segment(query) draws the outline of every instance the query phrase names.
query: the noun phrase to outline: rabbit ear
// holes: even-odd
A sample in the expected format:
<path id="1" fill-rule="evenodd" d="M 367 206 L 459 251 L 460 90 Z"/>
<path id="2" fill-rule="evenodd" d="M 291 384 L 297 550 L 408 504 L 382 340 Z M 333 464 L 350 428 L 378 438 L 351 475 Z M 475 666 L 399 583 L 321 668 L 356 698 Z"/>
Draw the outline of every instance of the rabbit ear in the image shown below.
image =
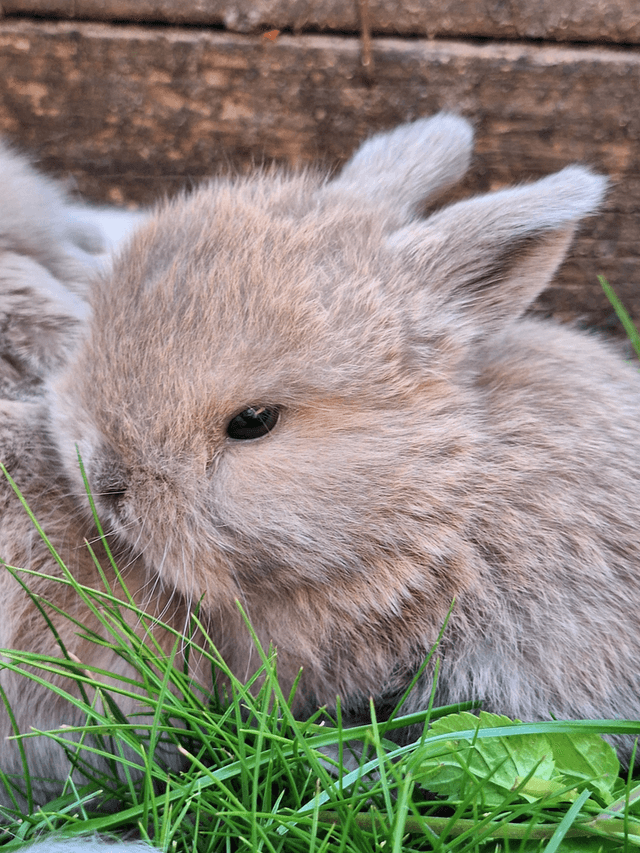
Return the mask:
<path id="1" fill-rule="evenodd" d="M 400 126 L 391 132 L 376 135 L 363 144 L 346 164 L 337 178 L 330 182 L 324 192 L 345 194 L 385 213 L 395 228 L 410 221 L 424 202 L 460 180 L 468 169 L 473 141 L 473 130 L 467 121 L 455 115 L 441 113 L 436 116 Z"/>
<path id="2" fill-rule="evenodd" d="M 498 327 L 521 315 L 547 285 L 564 257 L 579 219 L 594 212 L 599 206 L 607 187 L 607 179 L 579 166 L 572 166 L 532 184 L 504 190 L 451 205 L 422 222 L 416 222 L 397 231 L 388 238 L 388 244 L 411 270 L 422 287 L 427 283 L 430 293 L 440 293 L 449 305 L 457 307 L 456 313 L 473 317 L 485 327 Z"/>

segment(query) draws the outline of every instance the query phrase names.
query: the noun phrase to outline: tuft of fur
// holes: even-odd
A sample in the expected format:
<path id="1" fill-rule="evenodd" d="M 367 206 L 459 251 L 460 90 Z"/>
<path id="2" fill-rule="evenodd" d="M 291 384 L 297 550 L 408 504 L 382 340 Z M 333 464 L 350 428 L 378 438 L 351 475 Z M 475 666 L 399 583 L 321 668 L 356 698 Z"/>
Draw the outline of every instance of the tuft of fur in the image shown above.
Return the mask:
<path id="1" fill-rule="evenodd" d="M 109 263 L 107 250 L 114 248 L 145 214 L 98 209 L 72 202 L 58 183 L 36 172 L 27 159 L 0 140 L 0 322 L 0 398 L 23 398 L 39 390 L 45 377 L 64 363 L 75 344 L 79 330 L 89 317 L 86 296 L 90 280 L 97 270 Z"/>
<path id="2" fill-rule="evenodd" d="M 383 706 L 399 698 L 436 640 L 452 601 L 457 601 L 442 645 L 436 703 L 481 699 L 485 709 L 523 718 L 638 717 L 640 710 L 640 503 L 633 494 L 640 475 L 640 400 L 637 370 L 598 338 L 524 314 L 563 260 L 579 219 L 598 210 L 607 180 L 578 165 L 533 183 L 458 202 L 422 218 L 418 210 L 463 176 L 470 158 L 472 130 L 461 118 L 440 114 L 367 140 L 338 177 L 272 172 L 213 181 L 160 207 L 91 287 L 91 318 L 81 339 L 49 382 L 47 397 L 8 415 L 0 442 L 34 511 L 85 583 L 95 571 L 77 547 L 92 525 L 75 449 L 80 451 L 101 517 L 128 570 L 135 596 L 149 607 L 148 589 L 185 612 L 199 604 L 214 640 L 239 678 L 250 676 L 259 663 L 236 605 L 240 600 L 264 646 L 274 642 L 285 693 L 302 669 L 295 711 L 302 716 L 341 697 L 345 718 L 358 721 L 371 695 Z M 9 562 L 43 568 L 50 563 L 8 491 L 0 527 L 0 555 Z M 240 440 L 227 432 L 234 416 L 265 406 L 278 420 L 260 439 Z M 51 708 L 34 685 L 30 703 L 42 727 L 57 725 L 61 710 Z M 407 710 L 423 707 L 430 699 L 432 672 L 427 672 L 407 700 Z M 2 599 L 9 615 L 27 607 L 23 593 L 5 580 Z M 3 645 L 33 646 L 17 618 L 0 638 Z M 5 671 L 4 689 L 17 689 Z"/>
<path id="3" fill-rule="evenodd" d="M 96 837 L 65 838 L 52 836 L 38 841 L 21 849 L 35 853 L 108 853 L 108 851 L 122 853 L 159 853 L 158 849 L 151 846 L 143 841 L 119 841 L 115 843 Z"/>

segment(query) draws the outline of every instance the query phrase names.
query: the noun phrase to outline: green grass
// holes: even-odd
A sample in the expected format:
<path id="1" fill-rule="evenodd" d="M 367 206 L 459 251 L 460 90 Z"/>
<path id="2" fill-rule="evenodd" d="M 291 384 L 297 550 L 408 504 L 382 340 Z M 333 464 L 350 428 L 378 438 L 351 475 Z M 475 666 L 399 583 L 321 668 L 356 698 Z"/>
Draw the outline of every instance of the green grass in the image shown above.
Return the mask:
<path id="1" fill-rule="evenodd" d="M 183 636 L 174 633 L 173 654 L 164 654 L 148 634 L 144 643 L 131 627 L 130 610 L 145 624 L 153 622 L 107 588 L 94 590 L 82 586 L 68 573 L 53 582 L 69 584 L 100 621 L 101 631 L 93 632 L 76 622 L 76 629 L 98 645 L 107 645 L 131 665 L 133 675 L 105 687 L 105 673 L 79 664 L 63 652 L 49 658 L 20 651 L 3 651 L 3 666 L 46 684 L 47 673 L 64 671 L 76 689 L 49 688 L 83 711 L 83 726 L 21 736 L 53 738 L 67 749 L 69 774 L 60 797 L 48 804 L 6 810 L 1 841 L 8 851 L 44 833 L 137 835 L 168 851 L 263 851 L 289 853 L 392 851 L 614 851 L 640 847 L 640 789 L 629 776 L 620 777 L 614 752 L 597 732 L 640 734 L 640 723 L 616 721 L 522 724 L 489 715 L 473 716 L 457 708 L 428 709 L 416 715 L 377 722 L 373 708 L 371 724 L 346 730 L 325 715 L 299 722 L 291 713 L 291 697 L 283 695 L 277 679 L 277 655 L 262 649 L 262 668 L 247 685 L 237 681 L 213 646 L 188 640 L 189 655 L 201 654 L 215 675 L 227 678 L 231 695 L 206 697 L 192 684 L 177 652 L 185 648 Z M 423 737 L 400 748 L 389 737 L 398 726 L 423 723 Z M 140 714 L 126 720 L 118 705 L 127 695 L 144 696 Z M 167 771 L 160 749 L 169 746 L 185 760 L 181 771 Z M 73 768 L 83 769 L 89 781 L 80 787 L 70 779 Z M 27 589 L 32 572 L 7 567 Z M 98 774 L 90 764 L 97 753 L 107 758 L 106 769 Z M 110 802 L 109 811 L 100 811 L 100 800 Z M 203 629 L 194 616 L 194 631 Z"/>
<path id="2" fill-rule="evenodd" d="M 640 335 L 630 316 L 618 298 L 615 292 L 604 277 L 599 274 L 598 279 L 605 294 L 609 300 L 625 331 L 634 348 L 636 354 L 640 359 Z"/>
<path id="3" fill-rule="evenodd" d="M 215 672 L 228 677 L 232 696 L 205 701 L 173 657 L 143 643 L 125 621 L 127 605 L 107 591 L 91 591 L 66 578 L 101 618 L 103 631 L 89 636 L 97 643 L 107 644 L 134 667 L 135 676 L 106 689 L 102 673 L 59 657 L 45 658 L 22 652 L 5 652 L 5 666 L 37 679 L 64 667 L 83 698 L 68 692 L 68 700 L 84 711 L 86 725 L 26 737 L 50 737 L 68 746 L 69 768 L 84 767 L 91 781 L 79 789 L 69 778 L 60 798 L 25 815 L 8 810 L 3 838 L 7 852 L 46 831 L 70 834 L 134 832 L 165 850 L 186 851 L 369 851 L 624 850 L 640 846 L 640 790 L 630 778 L 619 778 L 614 753 L 596 734 L 600 731 L 640 733 L 640 723 L 547 723 L 514 725 L 504 718 L 479 719 L 452 709 L 433 709 L 388 723 L 379 722 L 346 731 L 324 719 L 296 720 L 278 684 L 276 655 L 264 652 L 262 669 L 247 686 L 236 679 L 212 646 L 191 647 L 191 654 L 203 654 Z M 426 723 L 422 738 L 401 748 L 388 739 L 391 728 L 419 721 Z M 126 721 L 117 707 L 123 695 L 144 692 L 144 713 Z M 184 770 L 168 773 L 157 747 L 168 742 L 184 756 Z M 573 743 L 585 761 L 555 759 L 553 768 L 548 755 Z M 87 768 L 95 751 L 111 758 L 107 771 L 99 774 Z M 340 754 L 351 755 L 354 744 L 360 745 L 353 769 L 338 768 Z M 112 801 L 109 813 L 100 813 L 96 803 L 101 797 Z M 70 736 L 79 733 L 93 742 L 78 745 Z M 91 696 L 102 698 L 103 709 L 99 711 Z M 252 690 L 260 676 L 266 677 L 260 689 Z M 441 794 L 435 801 L 426 786 Z M 174 651 L 183 643 L 177 635 Z"/>
<path id="4" fill-rule="evenodd" d="M 293 718 L 290 696 L 283 695 L 277 679 L 277 655 L 261 648 L 262 668 L 247 685 L 238 681 L 212 645 L 174 634 L 173 654 L 167 654 L 147 635 L 145 643 L 129 626 L 132 609 L 143 625 L 154 622 L 109 590 L 82 588 L 68 572 L 58 583 L 69 584 L 99 618 L 102 630 L 94 632 L 76 622 L 76 629 L 98 645 L 107 645 L 132 666 L 132 676 L 105 686 L 105 673 L 80 665 L 60 648 L 57 656 L 45 657 L 18 651 L 2 650 L 2 666 L 46 683 L 49 672 L 66 672 L 70 690 L 50 686 L 83 712 L 83 726 L 48 732 L 23 732 L 20 738 L 52 738 L 67 749 L 69 775 L 57 800 L 37 806 L 28 793 L 29 808 L 5 809 L 0 843 L 7 852 L 49 831 L 69 835 L 93 833 L 140 836 L 166 851 L 212 853 L 242 851 L 278 853 L 355 853 L 417 851 L 554 853 L 631 851 L 640 847 L 640 787 L 630 773 L 621 773 L 614 752 L 600 737 L 599 732 L 640 734 L 640 722 L 610 721 L 521 724 L 490 715 L 470 716 L 464 708 L 429 708 L 419 714 L 378 722 L 373 711 L 370 725 L 342 730 L 339 706 L 334 720 L 320 713 L 306 722 Z M 202 655 L 219 681 L 221 675 L 230 684 L 228 696 L 205 697 L 179 662 L 186 647 L 190 655 Z M 395 728 L 420 722 L 424 734 L 414 743 L 400 747 L 391 740 Z M 142 694 L 141 713 L 127 720 L 120 709 L 123 697 Z M 184 758 L 181 770 L 168 770 L 161 756 L 167 746 Z M 70 778 L 73 768 L 84 769 L 88 781 L 80 787 Z M 31 572 L 7 567 L 28 590 Z M 100 774 L 91 769 L 96 752 L 108 759 Z M 194 616 L 194 637 L 204 630 Z M 109 801 L 109 810 L 100 810 L 100 802 Z M 11 791 L 12 779 L 0 779 Z M 28 789 L 29 767 L 23 766 Z"/>

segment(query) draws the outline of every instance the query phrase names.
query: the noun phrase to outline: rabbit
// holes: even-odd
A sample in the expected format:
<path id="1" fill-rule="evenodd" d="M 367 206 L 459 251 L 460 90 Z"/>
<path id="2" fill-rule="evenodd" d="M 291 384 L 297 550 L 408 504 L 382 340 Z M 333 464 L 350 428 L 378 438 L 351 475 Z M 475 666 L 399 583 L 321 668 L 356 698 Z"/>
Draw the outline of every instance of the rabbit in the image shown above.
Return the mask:
<path id="1" fill-rule="evenodd" d="M 101 269 L 110 259 L 110 255 L 147 216 L 149 211 L 124 209 L 89 204 L 73 200 L 60 182 L 51 179 L 38 172 L 28 158 L 0 139 L 0 196 L 2 200 L 0 211 L 0 250 L 6 250 L 32 258 L 41 264 L 56 277 L 66 282 L 66 286 L 73 291 L 86 296 L 86 268 Z"/>
<path id="2" fill-rule="evenodd" d="M 63 557 L 66 567 L 80 584 L 104 591 L 104 585 L 85 541 L 89 541 L 102 567 L 111 594 L 121 598 L 129 626 L 148 643 L 157 642 L 168 656 L 175 642 L 175 631 L 183 631 L 190 622 L 177 597 L 149 589 L 147 568 L 139 561 L 123 560 L 121 548 L 113 553 L 126 574 L 126 589 L 121 585 L 93 528 L 79 517 L 46 436 L 46 411 L 38 400 L 0 400 L 0 459 L 36 514 L 56 552 Z M 80 668 L 99 668 L 110 674 L 97 680 L 116 687 L 121 679 L 141 680 L 135 668 L 115 652 L 92 641 L 85 634 L 106 634 L 95 614 L 71 586 L 54 580 L 65 575 L 21 505 L 10 484 L 2 477 L 0 539 L 2 546 L 0 647 L 73 660 Z M 59 795 L 70 768 L 65 749 L 50 738 L 31 737 L 22 741 L 6 740 L 16 733 L 83 725 L 87 720 L 83 711 L 30 678 L 0 666 L 0 692 L 14 715 L 12 720 L 3 705 L 0 711 L 0 769 L 11 778 L 11 790 L 0 784 L 0 807 L 25 807 L 28 801 L 23 782 L 23 749 L 29 766 L 33 803 L 40 806 Z M 67 676 L 68 664 L 61 664 L 58 674 L 36 673 L 77 697 L 79 687 Z M 128 716 L 150 713 L 144 702 L 117 693 L 115 698 L 122 713 Z M 42 576 L 22 576 L 36 600 L 29 597 L 4 565 L 42 572 Z M 178 768 L 182 762 L 178 755 L 160 746 L 155 752 L 169 767 Z M 126 610 L 127 591 L 152 618 L 143 621 L 135 612 Z M 155 625 L 159 618 L 175 628 L 174 634 Z M 198 675 L 197 661 L 191 663 L 195 680 L 204 682 L 207 677 Z M 175 665 L 183 666 L 183 647 L 179 644 Z M 93 755 L 92 764 L 99 770 L 106 764 Z M 82 785 L 86 779 L 79 770 L 72 775 Z M 55 627 L 55 635 L 47 624 L 41 606 Z M 140 766 L 136 755 L 127 753 L 128 760 Z M 70 735 L 65 740 L 73 742 L 78 737 Z M 128 681 L 123 687 L 135 689 Z"/>
<path id="3" fill-rule="evenodd" d="M 455 601 L 438 653 L 437 704 L 480 699 L 484 709 L 523 719 L 639 716 L 640 584 L 640 505 L 633 493 L 640 474 L 638 376 L 612 343 L 525 313 L 562 263 L 579 220 L 598 211 L 608 180 L 578 165 L 532 183 L 441 206 L 443 194 L 462 178 L 470 163 L 473 133 L 466 119 L 441 113 L 374 136 L 362 145 L 337 176 L 267 170 L 247 177 L 219 178 L 163 204 L 139 226 L 89 287 L 90 314 L 61 365 L 48 374 L 43 392 L 21 419 L 10 412 L 1 445 L 37 516 L 86 583 L 97 574 L 79 547 L 94 525 L 78 452 L 100 516 L 139 602 L 161 613 L 173 601 L 178 625 L 194 607 L 235 675 L 248 678 L 261 663 L 240 611 L 240 602 L 262 645 L 277 648 L 278 673 L 285 695 L 300 675 L 293 708 L 301 718 L 340 699 L 345 723 L 363 721 L 371 696 L 383 711 L 400 699 L 432 648 Z M 9 491 L 0 528 L 0 556 L 8 563 L 53 569 Z M 421 674 L 404 705 L 406 712 L 427 706 L 434 690 L 432 665 Z M 54 726 L 61 712 L 42 703 L 38 726 Z M 5 646 L 35 642 L 14 630 L 1 639 Z M 17 588 L 6 609 L 17 612 L 25 595 Z M 24 435 L 36 447 L 29 460 L 21 450 Z M 630 741 L 620 740 L 621 756 L 629 758 Z"/>
<path id="4" fill-rule="evenodd" d="M 73 346 L 80 327 L 89 316 L 85 296 L 91 265 L 82 261 L 101 248 L 98 230 L 72 219 L 69 213 L 70 203 L 62 189 L 54 182 L 37 173 L 26 159 L 4 143 L 0 142 L 0 284 L 0 394 L 3 399 L 18 399 L 41 391 L 44 378 L 49 372 L 62 364 Z"/>
<path id="5" fill-rule="evenodd" d="M 190 607 L 201 601 L 213 638 L 237 675 L 249 676 L 259 663 L 236 602 L 240 601 L 263 645 L 277 648 L 279 677 L 286 693 L 302 671 L 294 706 L 300 716 L 342 699 L 343 714 L 358 722 L 373 696 L 383 707 L 398 700 L 435 642 L 453 601 L 455 605 L 439 651 L 442 661 L 434 699 L 438 704 L 480 699 L 484 709 L 523 719 L 638 716 L 640 709 L 640 502 L 634 495 L 640 476 L 640 391 L 637 369 L 597 337 L 525 315 L 565 256 L 579 220 L 599 209 L 608 180 L 579 165 L 540 180 L 437 208 L 437 198 L 464 175 L 471 155 L 472 131 L 465 119 L 443 114 L 407 124 L 366 141 L 338 175 L 266 171 L 246 178 L 221 178 L 168 202 L 139 230 L 91 295 L 92 317 L 83 340 L 48 388 L 49 433 L 81 514 L 89 509 L 75 454 L 78 447 L 101 516 L 113 539 L 126 547 L 168 591 L 178 590 Z M 432 693 L 432 671 L 426 671 L 405 703 L 407 712 L 425 706 Z"/>
<path id="6" fill-rule="evenodd" d="M 63 364 L 74 345 L 78 332 L 88 317 L 87 293 L 90 279 L 96 271 L 106 267 L 113 252 L 137 223 L 144 219 L 145 212 L 113 210 L 73 202 L 61 185 L 37 172 L 27 158 L 0 141 L 0 314 L 0 399 L 17 399 L 39 392 L 45 377 Z"/>
<path id="7" fill-rule="evenodd" d="M 48 413 L 44 393 L 45 382 L 69 357 L 89 316 L 88 294 L 94 274 L 109 267 L 111 252 L 147 214 L 91 207 L 74 201 L 54 182 L 38 173 L 24 156 L 0 142 L 0 413 L 0 461 L 20 483 L 21 491 L 47 529 L 50 540 L 80 583 L 103 588 L 92 557 L 84 542 L 87 538 L 103 563 L 111 590 L 125 601 L 126 591 L 121 588 L 92 526 L 77 511 L 48 433 Z M 4 565 L 22 567 L 58 577 L 63 573 L 22 507 L 8 480 L 1 476 L 0 555 L 2 566 L 0 573 L 0 646 L 61 657 L 60 647 L 35 603 L 23 590 Z M 12 722 L 3 704 L 0 713 L 0 769 L 16 783 L 10 791 L 0 785 L 0 806 L 26 805 L 21 749 L 17 741 L 6 739 L 17 731 L 83 723 L 83 713 L 35 682 L 0 666 L 0 691 L 15 715 Z M 32 792 L 36 805 L 58 795 L 69 764 L 64 750 L 50 739 L 28 738 L 22 744 L 34 782 Z M 135 672 L 123 659 L 80 636 L 76 625 L 49 610 L 60 639 L 73 659 L 106 669 L 114 676 L 135 677 Z M 149 597 L 146 568 L 134 562 L 127 567 L 127 587 L 150 612 L 183 630 L 188 620 L 175 598 L 170 603 L 161 592 Z M 29 589 L 76 618 L 89 630 L 100 631 L 99 622 L 71 587 L 42 577 L 28 577 Z M 150 632 L 165 650 L 170 652 L 175 638 L 157 630 Z M 140 713 L 140 703 L 120 698 L 124 713 Z M 63 670 L 50 681 L 74 692 Z M 142 634 L 148 629 L 131 613 L 130 624 Z M 177 767 L 177 756 L 167 756 L 167 765 Z"/>

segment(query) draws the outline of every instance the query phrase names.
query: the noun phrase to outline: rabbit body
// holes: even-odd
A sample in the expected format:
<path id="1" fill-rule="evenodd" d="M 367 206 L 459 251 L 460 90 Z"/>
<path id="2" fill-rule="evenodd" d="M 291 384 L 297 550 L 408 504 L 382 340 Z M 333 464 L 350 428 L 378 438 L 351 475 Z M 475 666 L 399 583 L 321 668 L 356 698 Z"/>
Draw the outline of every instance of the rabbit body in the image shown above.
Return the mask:
<path id="1" fill-rule="evenodd" d="M 65 362 L 88 315 L 86 296 L 92 274 L 109 263 L 107 250 L 121 241 L 132 227 L 144 218 L 144 213 L 94 208 L 72 202 L 59 184 L 37 173 L 25 158 L 0 141 L 0 368 L 0 399 L 19 399 L 39 391 L 46 376 Z"/>
<path id="2" fill-rule="evenodd" d="M 102 679 L 108 686 L 123 677 L 136 678 L 135 670 L 121 657 L 82 636 L 87 632 L 104 633 L 100 623 L 72 586 L 49 579 L 65 577 L 4 476 L 0 493 L 0 535 L 3 564 L 43 573 L 45 577 L 18 574 L 36 598 L 29 597 L 4 565 L 0 574 L 0 596 L 2 612 L 0 623 L 0 648 L 17 649 L 61 659 L 56 674 L 49 674 L 49 680 L 69 693 L 78 695 L 77 685 L 66 676 L 70 664 L 64 663 L 60 643 L 80 670 L 86 665 L 112 673 L 112 677 Z M 91 526 L 80 519 L 47 438 L 46 410 L 38 400 L 8 400 L 0 402 L 0 441 L 2 461 L 12 478 L 20 483 L 21 494 L 35 510 L 47 536 L 79 584 L 105 590 L 84 539 L 88 539 L 107 574 L 113 593 L 125 599 L 113 573 L 108 570 L 109 562 Z M 24 769 L 19 742 L 7 739 L 17 731 L 25 732 L 86 724 L 86 715 L 59 695 L 9 668 L 0 668 L 0 688 L 13 713 L 13 723 L 3 706 L 0 716 L 0 737 L 2 741 L 0 768 L 18 787 L 11 798 L 3 785 L 0 789 L 0 804 L 11 806 L 15 796 L 22 803 L 19 792 Z M 59 794 L 70 765 L 63 748 L 47 737 L 30 737 L 21 742 L 28 761 L 35 803 L 41 805 Z M 169 622 L 180 619 L 176 605 L 168 609 L 166 595 L 150 601 L 145 589 L 147 574 L 135 562 L 127 567 L 127 586 L 141 604 L 148 603 L 152 614 L 165 610 Z M 140 714 L 143 706 L 129 697 L 117 697 L 123 714 Z M 58 641 L 48 626 L 39 607 L 43 608 L 56 627 Z M 156 637 L 168 652 L 172 644 L 169 635 Z M 130 626 L 146 630 L 134 614 L 130 614 Z M 43 603 L 48 601 L 71 617 L 64 618 Z M 36 675 L 47 677 L 46 671 L 36 670 Z M 12 660 L 28 670 L 28 663 Z M 80 631 L 74 619 L 85 628 Z M 94 759 L 95 766 L 104 763 Z"/>
<path id="3" fill-rule="evenodd" d="M 38 174 L 23 156 L 0 142 L 0 424 L 0 460 L 43 525 L 51 543 L 80 584 L 104 589 L 94 561 L 83 542 L 90 539 L 114 594 L 126 599 L 91 523 L 78 512 L 49 435 L 49 414 L 42 391 L 49 376 L 67 361 L 90 314 L 86 299 L 94 273 L 110 263 L 102 232 L 115 244 L 142 215 L 88 208 L 72 202 L 58 184 Z M 0 647 L 62 658 L 61 649 L 38 606 L 43 606 L 72 660 L 108 671 L 116 682 L 119 676 L 136 676 L 121 657 L 80 636 L 77 626 L 42 603 L 48 601 L 82 623 L 88 631 L 101 631 L 99 622 L 71 586 L 48 579 L 65 576 L 3 474 L 0 480 Z M 23 759 L 18 741 L 7 739 L 15 733 L 83 724 L 87 718 L 66 700 L 9 667 L 0 667 L 0 689 L 14 716 L 13 723 L 2 704 L 0 711 L 0 768 L 17 786 L 11 793 L 0 786 L 0 806 L 22 803 Z M 21 741 L 34 783 L 32 792 L 36 805 L 58 795 L 70 764 L 63 749 L 49 739 L 33 737 Z M 152 600 L 144 588 L 149 576 L 142 564 L 128 560 L 127 587 L 150 612 L 184 628 L 186 617 L 175 600 L 168 606 L 167 596 L 155 594 Z M 42 573 L 47 576 L 22 575 L 36 599 L 29 597 L 5 565 Z M 62 664 L 49 681 L 76 694 Z M 130 698 L 119 698 L 124 713 L 140 713 L 141 706 Z M 174 640 L 156 631 L 156 638 L 168 651 Z M 137 616 L 130 613 L 132 626 L 145 631 Z"/>
<path id="4" fill-rule="evenodd" d="M 423 218 L 419 211 L 462 176 L 469 162 L 472 133 L 464 120 L 441 114 L 371 138 L 337 176 L 267 172 L 245 178 L 216 180 L 159 208 L 91 288 L 91 319 L 60 370 L 51 370 L 46 396 L 26 404 L 24 419 L 47 464 L 41 470 L 21 454 L 16 480 L 36 478 L 28 496 L 36 517 L 58 529 L 62 554 L 80 562 L 79 545 L 91 529 L 89 505 L 76 458 L 79 449 L 102 522 L 131 572 L 134 596 L 143 599 L 146 581 L 186 611 L 200 604 L 212 638 L 238 677 L 250 676 L 260 662 L 237 605 L 240 601 L 262 643 L 278 648 L 278 674 L 286 693 L 302 669 L 294 710 L 301 716 L 340 698 L 346 720 L 361 720 L 371 695 L 383 706 L 399 698 L 433 646 L 454 598 L 455 605 L 441 644 L 436 703 L 482 699 L 484 708 L 520 718 L 637 717 L 640 711 L 640 502 L 634 492 L 640 477 L 640 399 L 637 369 L 597 337 L 522 316 L 563 259 L 578 219 L 597 210 L 607 181 L 576 166 L 534 183 L 452 204 Z M 0 531 L 0 556 L 31 565 L 34 534 L 14 519 L 22 510 L 10 493 Z M 425 707 L 432 693 L 431 669 L 410 693 L 405 710 Z M 3 451 L 20 431 L 10 419 Z M 28 641 L 10 631 L 4 645 Z M 48 488 L 59 496 L 48 511 Z"/>

